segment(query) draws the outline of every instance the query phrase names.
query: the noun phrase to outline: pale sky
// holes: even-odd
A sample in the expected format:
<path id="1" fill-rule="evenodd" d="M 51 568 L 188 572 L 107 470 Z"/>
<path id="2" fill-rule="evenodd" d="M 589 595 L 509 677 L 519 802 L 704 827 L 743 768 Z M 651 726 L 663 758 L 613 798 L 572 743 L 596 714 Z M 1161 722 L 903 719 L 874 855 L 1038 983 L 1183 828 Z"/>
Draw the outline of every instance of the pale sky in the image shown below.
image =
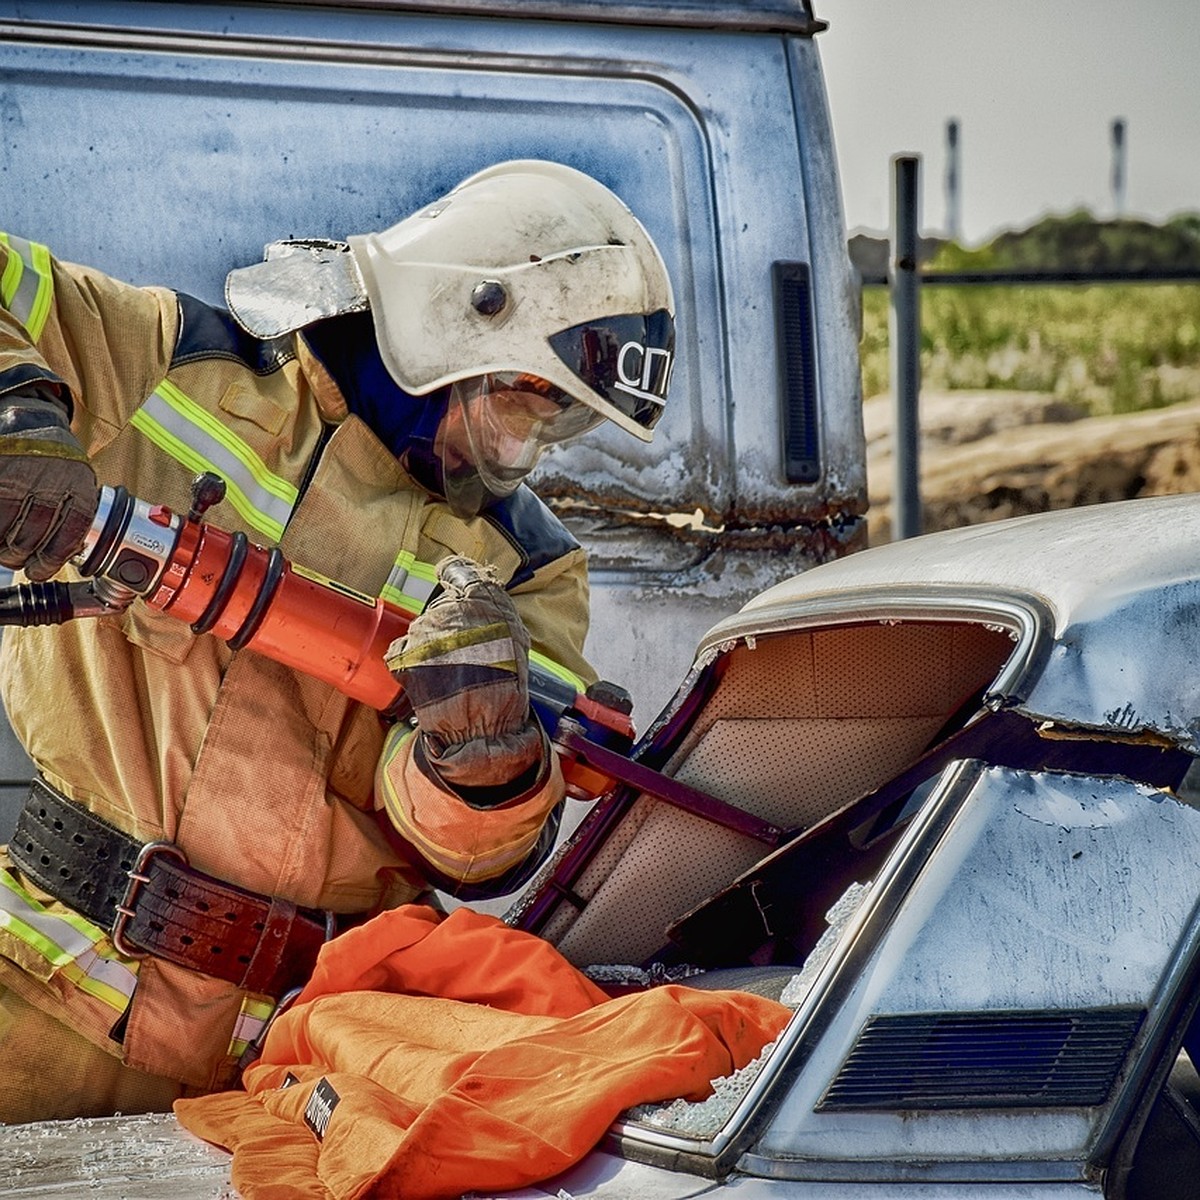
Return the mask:
<path id="1" fill-rule="evenodd" d="M 890 222 L 890 157 L 900 152 L 921 154 L 923 228 L 930 233 L 946 229 L 945 150 L 947 119 L 959 120 L 962 228 L 965 242 L 976 246 L 1002 228 L 1024 228 L 1044 214 L 1086 207 L 1099 217 L 1113 216 L 1111 124 L 1118 117 L 1126 122 L 1126 214 L 1158 220 L 1183 211 L 1200 211 L 1200 0 L 896 0 L 813 0 L 817 15 L 830 24 L 819 38 L 837 143 L 848 228 L 886 229 Z"/>

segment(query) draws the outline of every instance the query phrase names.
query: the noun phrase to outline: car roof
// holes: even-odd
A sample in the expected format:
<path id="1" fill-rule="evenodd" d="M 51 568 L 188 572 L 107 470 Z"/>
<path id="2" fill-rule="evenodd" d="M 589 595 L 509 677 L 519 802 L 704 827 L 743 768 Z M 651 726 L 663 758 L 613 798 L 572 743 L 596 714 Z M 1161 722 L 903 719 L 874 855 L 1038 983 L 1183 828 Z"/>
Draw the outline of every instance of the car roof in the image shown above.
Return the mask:
<path id="1" fill-rule="evenodd" d="M 381 10 L 445 13 L 454 15 L 566 20 L 783 33 L 810 35 L 826 28 L 826 23 L 816 18 L 809 0 L 341 0 L 349 6 Z M 292 4 L 328 5 L 328 0 L 288 0 Z"/>
<path id="2" fill-rule="evenodd" d="M 1200 672 L 1193 661 L 1200 650 L 1200 494 L 1102 504 L 954 529 L 870 549 L 802 573 L 768 589 L 709 631 L 700 645 L 702 659 L 729 642 L 825 621 L 884 620 L 893 609 L 901 620 L 973 611 L 983 621 L 991 614 L 1012 628 L 1023 655 L 1020 671 L 1010 671 L 998 698 L 1042 719 L 1134 734 L 1146 731 L 1200 754 Z"/>

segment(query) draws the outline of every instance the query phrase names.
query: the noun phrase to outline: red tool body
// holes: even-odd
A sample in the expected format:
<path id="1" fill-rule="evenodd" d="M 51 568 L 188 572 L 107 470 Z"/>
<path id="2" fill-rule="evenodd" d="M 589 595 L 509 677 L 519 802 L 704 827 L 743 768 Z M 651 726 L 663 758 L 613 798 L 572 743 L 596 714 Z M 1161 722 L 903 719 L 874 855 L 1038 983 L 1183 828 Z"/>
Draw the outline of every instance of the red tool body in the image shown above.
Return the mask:
<path id="1" fill-rule="evenodd" d="M 145 597 L 146 603 L 228 641 L 328 683 L 354 699 L 382 711 L 394 709 L 402 690 L 385 665 L 384 656 L 392 641 L 405 633 L 413 617 L 403 609 L 287 562 L 270 550 L 251 544 L 239 551 L 238 535 L 190 519 L 184 523 L 177 547 L 155 589 Z M 232 563 L 237 577 L 229 582 Z"/>

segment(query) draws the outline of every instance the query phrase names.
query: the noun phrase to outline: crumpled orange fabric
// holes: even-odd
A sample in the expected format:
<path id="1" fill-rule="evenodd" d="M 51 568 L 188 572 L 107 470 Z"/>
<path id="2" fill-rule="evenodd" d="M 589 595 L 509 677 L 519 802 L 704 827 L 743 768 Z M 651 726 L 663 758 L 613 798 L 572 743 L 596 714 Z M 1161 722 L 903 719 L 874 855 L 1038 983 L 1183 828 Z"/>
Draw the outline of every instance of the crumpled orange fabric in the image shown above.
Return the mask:
<path id="1" fill-rule="evenodd" d="M 782 1029 L 791 1011 L 757 995 L 666 986 L 612 1000 L 542 940 L 464 907 L 446 917 L 414 904 L 384 914 L 325 945 L 309 986 L 271 1028 L 261 1058 L 243 1074 L 245 1090 L 176 1101 L 175 1114 L 190 1132 L 233 1151 L 233 1183 L 246 1200 L 357 1200 L 362 1197 L 440 1200 L 478 1189 L 509 1190 L 550 1178 L 584 1157 L 625 1107 L 681 1097 L 697 1100 L 711 1094 L 710 1081 L 750 1063 Z M 332 1109 L 312 1097 L 322 1078 L 338 1099 Z M 321 1141 L 306 1122 L 305 1111 L 325 1132 Z"/>

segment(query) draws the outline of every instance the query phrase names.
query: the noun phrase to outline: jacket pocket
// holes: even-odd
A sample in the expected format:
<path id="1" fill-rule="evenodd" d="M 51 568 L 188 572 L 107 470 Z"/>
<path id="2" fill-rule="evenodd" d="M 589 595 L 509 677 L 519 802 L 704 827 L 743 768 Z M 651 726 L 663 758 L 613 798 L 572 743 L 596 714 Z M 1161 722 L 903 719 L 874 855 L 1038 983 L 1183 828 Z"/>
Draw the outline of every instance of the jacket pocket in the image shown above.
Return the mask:
<path id="1" fill-rule="evenodd" d="M 269 396 L 255 391 L 240 381 L 235 381 L 226 389 L 219 402 L 219 408 L 233 416 L 249 421 L 273 437 L 278 437 L 288 420 L 288 411 Z"/>
<path id="2" fill-rule="evenodd" d="M 482 564 L 493 566 L 506 584 L 520 563 L 520 557 L 509 543 L 483 519 L 478 517 L 465 521 L 454 516 L 449 509 L 437 504 L 427 506 L 421 535 L 423 543 L 420 556 L 433 565 L 441 558 L 451 554 L 462 555 Z"/>

